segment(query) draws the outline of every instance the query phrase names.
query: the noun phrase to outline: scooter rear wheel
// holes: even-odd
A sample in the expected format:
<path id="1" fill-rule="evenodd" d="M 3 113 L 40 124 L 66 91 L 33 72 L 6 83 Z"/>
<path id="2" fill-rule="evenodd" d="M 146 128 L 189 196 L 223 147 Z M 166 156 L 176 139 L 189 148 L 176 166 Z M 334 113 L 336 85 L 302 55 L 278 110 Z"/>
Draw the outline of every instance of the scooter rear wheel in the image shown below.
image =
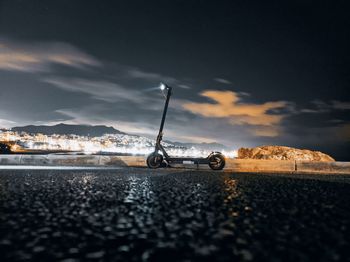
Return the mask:
<path id="1" fill-rule="evenodd" d="M 209 159 L 209 167 L 213 170 L 222 170 L 224 168 L 225 164 L 225 157 L 220 153 L 216 153 L 212 155 L 211 155 Z"/>
<path id="2" fill-rule="evenodd" d="M 147 158 L 147 166 L 152 169 L 156 169 L 160 167 L 163 161 L 163 156 L 160 154 L 154 152 L 150 154 Z"/>

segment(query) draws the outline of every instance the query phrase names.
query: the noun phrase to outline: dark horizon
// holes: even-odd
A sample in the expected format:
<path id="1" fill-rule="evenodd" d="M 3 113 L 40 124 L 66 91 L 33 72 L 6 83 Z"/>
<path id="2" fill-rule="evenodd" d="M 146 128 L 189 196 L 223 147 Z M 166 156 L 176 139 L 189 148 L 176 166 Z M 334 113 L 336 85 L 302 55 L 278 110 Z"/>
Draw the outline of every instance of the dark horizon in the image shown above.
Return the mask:
<path id="1" fill-rule="evenodd" d="M 0 127 L 65 123 L 70 124 L 84 124 L 112 126 L 124 132 L 152 136 L 156 136 L 164 100 L 157 87 L 161 81 L 173 86 L 174 90 L 165 127 L 164 139 L 182 142 L 217 142 L 233 148 L 267 145 L 282 145 L 321 151 L 339 160 L 349 160 L 350 144 L 350 94 L 349 89 L 350 49 L 350 19 L 348 15 L 349 8 L 346 1 L 291 1 L 266 3 L 250 1 L 137 1 L 120 2 L 112 1 L 60 1 L 47 3 L 36 1 L 5 0 L 0 2 Z"/>

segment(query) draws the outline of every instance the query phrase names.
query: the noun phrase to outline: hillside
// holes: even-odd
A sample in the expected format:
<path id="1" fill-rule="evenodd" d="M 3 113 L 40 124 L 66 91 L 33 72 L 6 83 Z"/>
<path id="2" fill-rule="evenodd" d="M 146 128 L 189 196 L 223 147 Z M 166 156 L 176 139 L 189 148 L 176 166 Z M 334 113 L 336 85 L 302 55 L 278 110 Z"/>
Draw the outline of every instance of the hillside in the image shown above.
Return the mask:
<path id="1" fill-rule="evenodd" d="M 103 125 L 94 125 L 96 126 L 88 125 L 77 125 L 59 124 L 54 126 L 40 125 L 31 125 L 19 127 L 13 127 L 12 130 L 18 132 L 24 132 L 33 134 L 34 133 L 41 133 L 47 135 L 58 134 L 60 135 L 73 134 L 81 136 L 101 136 L 105 134 L 124 134 L 124 133 L 114 128 Z"/>

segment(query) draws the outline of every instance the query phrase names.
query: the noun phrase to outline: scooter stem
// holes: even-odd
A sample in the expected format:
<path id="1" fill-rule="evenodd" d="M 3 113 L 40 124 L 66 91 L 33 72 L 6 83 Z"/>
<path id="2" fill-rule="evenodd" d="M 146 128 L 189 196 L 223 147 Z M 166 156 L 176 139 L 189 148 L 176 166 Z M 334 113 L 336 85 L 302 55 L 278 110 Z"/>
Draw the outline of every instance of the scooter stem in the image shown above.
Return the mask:
<path id="1" fill-rule="evenodd" d="M 172 94 L 172 87 L 165 85 L 166 86 L 167 94 L 165 104 L 164 106 L 162 118 L 158 135 L 157 140 L 157 142 L 162 140 L 163 133 L 163 129 L 166 117 L 168 107 L 171 94 Z"/>

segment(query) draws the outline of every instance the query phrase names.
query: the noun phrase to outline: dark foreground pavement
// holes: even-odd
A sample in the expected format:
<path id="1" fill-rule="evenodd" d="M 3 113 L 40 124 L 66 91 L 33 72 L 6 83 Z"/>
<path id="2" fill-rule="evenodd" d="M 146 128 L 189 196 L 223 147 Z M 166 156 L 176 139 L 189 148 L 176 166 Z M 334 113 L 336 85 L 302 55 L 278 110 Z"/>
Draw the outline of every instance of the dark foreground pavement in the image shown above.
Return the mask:
<path id="1" fill-rule="evenodd" d="M 206 171 L 154 170 L 125 168 L 117 170 L 4 170 L 0 171 L 0 261 L 14 261 L 23 260 L 46 261 L 62 260 L 67 261 L 89 260 L 126 261 L 174 261 L 235 261 L 344 261 L 350 258 L 350 176 L 344 176 L 236 174 Z"/>

